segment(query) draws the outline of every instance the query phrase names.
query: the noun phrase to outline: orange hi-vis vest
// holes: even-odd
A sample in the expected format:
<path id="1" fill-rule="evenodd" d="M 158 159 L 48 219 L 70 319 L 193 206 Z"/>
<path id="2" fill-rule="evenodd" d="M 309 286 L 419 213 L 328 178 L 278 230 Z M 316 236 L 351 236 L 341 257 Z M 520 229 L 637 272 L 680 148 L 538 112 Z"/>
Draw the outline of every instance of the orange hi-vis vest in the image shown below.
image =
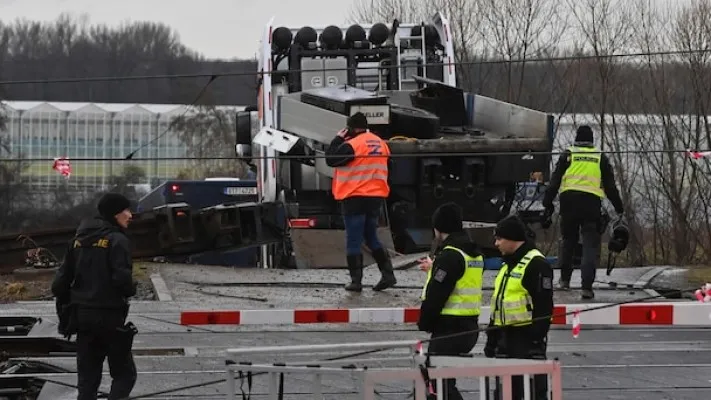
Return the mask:
<path id="1" fill-rule="evenodd" d="M 362 133 L 347 141 L 353 148 L 355 157 L 351 162 L 344 166 L 334 168 L 334 176 L 332 182 L 332 190 L 335 200 L 341 200 L 354 196 L 388 198 L 390 190 L 388 183 L 388 158 L 391 153 L 386 142 L 376 135 L 368 131 Z"/>

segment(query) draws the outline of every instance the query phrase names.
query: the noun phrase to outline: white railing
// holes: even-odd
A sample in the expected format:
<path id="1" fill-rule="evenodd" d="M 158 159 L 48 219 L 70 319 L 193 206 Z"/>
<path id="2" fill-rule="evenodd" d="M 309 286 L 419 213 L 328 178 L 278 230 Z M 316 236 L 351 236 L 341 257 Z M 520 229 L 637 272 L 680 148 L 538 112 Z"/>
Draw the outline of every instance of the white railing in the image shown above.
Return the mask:
<path id="1" fill-rule="evenodd" d="M 425 365 L 430 379 L 437 382 L 437 399 L 443 399 L 443 379 L 454 378 L 479 378 L 479 400 L 490 400 L 490 377 L 496 378 L 501 400 L 512 400 L 512 376 L 523 376 L 524 400 L 531 400 L 531 376 L 536 375 L 547 375 L 548 381 L 549 400 L 562 400 L 562 384 L 561 369 L 559 361 L 518 359 L 492 359 L 474 356 L 429 356 L 418 353 L 418 342 L 410 341 L 356 343 L 257 347 L 248 348 L 228 349 L 227 353 L 232 356 L 241 355 L 267 355 L 302 354 L 314 357 L 316 353 L 358 351 L 366 353 L 370 350 L 387 349 L 409 349 L 408 354 L 397 354 L 390 357 L 359 359 L 348 357 L 334 357 L 329 360 L 286 363 L 275 363 L 227 362 L 226 396 L 228 400 L 236 399 L 236 373 L 255 373 L 268 375 L 269 399 L 280 399 L 280 375 L 287 374 L 311 375 L 313 399 L 323 399 L 323 377 L 328 375 L 345 376 L 360 382 L 360 387 L 356 392 L 359 399 L 376 400 L 376 385 L 387 382 L 400 381 L 414 382 L 414 400 L 428 400 L 428 391 L 421 366 Z M 386 368 L 355 367 L 356 363 L 389 361 L 410 361 L 413 366 Z"/>

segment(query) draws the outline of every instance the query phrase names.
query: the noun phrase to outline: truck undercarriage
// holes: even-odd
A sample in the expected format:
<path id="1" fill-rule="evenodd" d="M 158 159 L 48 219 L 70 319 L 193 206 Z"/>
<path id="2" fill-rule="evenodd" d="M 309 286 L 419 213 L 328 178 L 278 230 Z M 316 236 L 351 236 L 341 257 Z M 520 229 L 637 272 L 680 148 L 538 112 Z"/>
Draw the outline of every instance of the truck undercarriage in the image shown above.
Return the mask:
<path id="1" fill-rule="evenodd" d="M 310 242 L 318 242 L 313 236 L 324 236 L 320 229 L 333 230 L 341 243 L 329 243 L 330 250 L 342 254 L 343 224 L 338 205 L 331 195 L 330 188 L 333 171 L 325 162 L 325 151 L 336 132 L 344 127 L 347 118 L 353 110 L 365 110 L 372 115 L 384 116 L 383 123 L 370 124 L 370 130 L 387 140 L 392 156 L 389 178 L 391 193 L 383 213 L 383 227 L 390 228 L 392 248 L 399 253 L 410 253 L 430 250 L 432 242 L 430 215 L 438 206 L 446 202 L 455 202 L 463 208 L 465 220 L 478 223 L 494 223 L 510 213 L 519 182 L 542 180 L 548 175 L 552 142 L 552 118 L 546 114 L 481 96 L 466 94 L 462 90 L 416 76 L 413 80 L 429 85 L 420 91 L 409 92 L 395 91 L 376 93 L 349 86 L 319 88 L 281 95 L 277 100 L 277 129 L 264 128 L 254 135 L 253 143 L 276 150 L 276 184 L 288 211 L 288 219 L 310 221 L 295 232 L 291 240 L 296 265 L 303 261 L 306 267 L 324 267 L 343 266 L 343 259 L 336 263 L 302 255 L 307 246 L 297 243 L 303 238 Z M 480 244 L 491 255 L 497 254 L 488 231 L 480 226 L 469 232 L 478 238 L 488 238 Z M 435 105 L 422 109 L 423 97 L 435 104 L 461 104 L 439 112 Z M 453 120 L 463 125 L 441 126 Z"/>
<path id="2" fill-rule="evenodd" d="M 332 168 L 326 164 L 324 152 L 337 132 L 344 128 L 348 117 L 358 111 L 366 115 L 371 131 L 388 141 L 392 156 L 389 178 L 391 194 L 383 208 L 382 219 L 385 240 L 398 254 L 430 250 L 432 245 L 431 216 L 436 207 L 446 202 L 456 202 L 463 208 L 465 220 L 478 226 L 470 232 L 490 254 L 497 254 L 486 226 L 509 214 L 521 182 L 542 182 L 549 174 L 553 136 L 553 117 L 547 114 L 465 91 L 457 87 L 452 34 L 445 17 L 438 13 L 428 23 L 405 24 L 395 20 L 390 27 L 382 23 L 364 25 L 289 28 L 273 26 L 273 20 L 265 27 L 259 67 L 259 92 L 257 105 L 238 114 L 236 154 L 253 163 L 260 181 L 260 199 L 267 201 L 283 201 L 291 223 L 284 245 L 263 249 L 262 255 L 267 265 L 284 264 L 300 267 L 345 267 L 344 234 L 339 207 L 331 194 Z M 324 247 L 341 257 L 337 264 L 303 254 L 311 243 L 320 243 L 324 235 L 331 239 Z M 318 230 L 331 230 L 329 236 Z"/>

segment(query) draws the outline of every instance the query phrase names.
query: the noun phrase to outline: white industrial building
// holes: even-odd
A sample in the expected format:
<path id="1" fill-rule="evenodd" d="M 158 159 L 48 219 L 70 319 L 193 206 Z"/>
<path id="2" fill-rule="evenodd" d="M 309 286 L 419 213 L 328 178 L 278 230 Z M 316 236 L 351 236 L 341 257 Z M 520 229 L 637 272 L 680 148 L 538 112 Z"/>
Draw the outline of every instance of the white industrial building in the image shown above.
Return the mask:
<path id="1" fill-rule="evenodd" d="M 95 191 L 108 187 L 111 176 L 120 176 L 125 165 L 140 166 L 146 173 L 145 182 L 135 182 L 154 186 L 163 180 L 175 178 L 179 171 L 189 165 L 189 160 L 121 161 L 130 153 L 163 134 L 169 127 L 173 118 L 196 110 L 183 105 L 100 103 L 17 101 L 4 101 L 2 112 L 7 119 L 5 131 L 0 132 L 1 144 L 7 144 L 11 153 L 7 154 L 4 148 L 0 148 L 0 159 L 33 159 L 23 174 L 28 183 L 37 190 L 45 190 L 66 183 L 71 189 Z M 133 158 L 155 158 L 186 157 L 187 146 L 178 139 L 176 131 L 168 131 L 165 135 L 136 153 Z M 590 114 L 556 115 L 556 150 L 569 146 L 572 142 L 577 125 L 588 123 L 599 135 L 599 126 L 596 116 Z M 657 116 L 626 116 L 617 118 L 618 127 L 624 131 L 615 139 L 626 141 L 620 145 L 624 148 L 635 148 L 639 146 L 623 132 L 631 129 L 641 129 L 648 133 L 652 141 L 662 136 L 658 131 L 663 127 Z M 68 157 L 72 166 L 72 175 L 68 180 L 52 169 L 54 157 Z M 674 116 L 674 125 L 683 132 L 694 126 L 682 117 Z M 236 106 L 221 106 L 217 108 L 234 112 L 245 108 Z M 100 161 L 81 161 L 76 158 L 107 159 Z"/>
<path id="2" fill-rule="evenodd" d="M 111 176 L 121 176 L 124 164 L 140 166 L 147 174 L 146 184 L 175 177 L 179 170 L 187 166 L 187 160 L 120 161 L 128 154 L 160 136 L 166 131 L 174 118 L 195 111 L 183 105 L 96 103 L 16 101 L 4 101 L 3 113 L 7 120 L 3 142 L 9 145 L 10 155 L 3 150 L 2 159 L 34 159 L 22 175 L 35 189 L 50 188 L 66 181 L 73 190 L 94 190 L 106 187 Z M 170 131 L 134 155 L 135 159 L 146 158 L 186 157 L 187 146 L 179 140 L 176 131 Z M 54 157 L 68 157 L 72 167 L 72 176 L 68 180 L 52 169 Z M 76 158 L 113 159 L 100 161 L 81 161 Z M 244 107 L 219 107 L 236 111 Z"/>

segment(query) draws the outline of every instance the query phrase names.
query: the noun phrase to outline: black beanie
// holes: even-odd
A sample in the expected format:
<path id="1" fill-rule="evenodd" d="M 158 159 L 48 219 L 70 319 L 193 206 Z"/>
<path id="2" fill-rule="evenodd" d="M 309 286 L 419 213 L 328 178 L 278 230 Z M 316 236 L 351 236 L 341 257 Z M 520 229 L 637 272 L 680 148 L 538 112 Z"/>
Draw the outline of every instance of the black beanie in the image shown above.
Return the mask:
<path id="1" fill-rule="evenodd" d="M 130 208 L 131 205 L 129 200 L 124 196 L 118 193 L 105 193 L 98 202 L 98 211 L 101 216 L 109 221 L 113 221 L 115 215 L 120 213 L 125 210 Z"/>
<path id="2" fill-rule="evenodd" d="M 512 215 L 501 220 L 497 225 L 495 229 L 494 236 L 500 238 L 515 241 L 526 241 L 527 239 L 526 228 L 522 221 L 516 216 Z"/>
<path id="3" fill-rule="evenodd" d="M 362 112 L 357 112 L 349 117 L 347 121 L 347 126 L 352 129 L 368 129 L 368 124 L 366 116 Z"/>
<path id="4" fill-rule="evenodd" d="M 432 217 L 432 227 L 442 233 L 451 233 L 463 231 L 462 214 L 462 210 L 457 204 L 450 202 L 442 205 L 436 209 Z"/>
<path id="5" fill-rule="evenodd" d="M 590 126 L 586 125 L 583 125 L 577 128 L 575 142 L 593 143 L 594 141 L 593 132 Z"/>

